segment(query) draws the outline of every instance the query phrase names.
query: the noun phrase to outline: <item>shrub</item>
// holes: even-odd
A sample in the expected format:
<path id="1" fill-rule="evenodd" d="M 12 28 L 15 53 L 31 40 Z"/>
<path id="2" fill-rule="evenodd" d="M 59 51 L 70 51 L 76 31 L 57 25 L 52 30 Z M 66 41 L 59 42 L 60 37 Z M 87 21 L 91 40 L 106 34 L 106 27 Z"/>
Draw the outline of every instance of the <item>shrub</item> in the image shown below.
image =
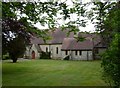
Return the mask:
<path id="1" fill-rule="evenodd" d="M 51 57 L 51 53 L 50 52 L 46 52 L 42 51 L 40 57 L 40 59 L 51 59 L 50 55 Z"/>
<path id="2" fill-rule="evenodd" d="M 10 59 L 9 54 L 5 54 L 7 55 L 2 55 L 2 60 L 6 60 Z"/>
<path id="3" fill-rule="evenodd" d="M 105 81 L 111 85 L 114 85 L 120 88 L 120 52 L 119 54 L 120 50 L 119 48 L 120 40 L 120 34 L 116 34 L 115 37 L 112 42 L 110 46 L 106 52 L 102 55 L 102 61 L 103 75 Z"/>

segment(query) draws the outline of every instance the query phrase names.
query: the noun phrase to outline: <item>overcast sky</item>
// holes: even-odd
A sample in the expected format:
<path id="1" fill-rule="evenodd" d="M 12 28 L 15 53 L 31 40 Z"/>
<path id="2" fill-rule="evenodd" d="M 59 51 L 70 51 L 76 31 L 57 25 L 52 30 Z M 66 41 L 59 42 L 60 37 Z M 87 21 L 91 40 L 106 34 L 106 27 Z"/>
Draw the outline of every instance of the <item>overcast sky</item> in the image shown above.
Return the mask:
<path id="1" fill-rule="evenodd" d="M 80 31 L 84 31 L 91 32 L 89 31 L 93 32 L 95 31 L 94 23 L 93 25 L 88 19 L 88 23 L 87 23 L 86 27 L 79 27 Z M 36 27 L 40 29 L 48 29 L 48 26 L 47 25 L 43 26 L 40 25 L 40 23 L 36 23 L 38 24 L 35 24 L 35 28 Z M 70 1 L 72 0 L 67 0 L 66 4 L 72 6 L 74 4 Z M 71 20 L 75 20 L 76 16 L 75 14 L 71 16 Z M 83 0 L 82 3 L 91 2 L 91 0 Z M 61 20 L 58 20 L 58 21 L 59 24 L 63 24 L 65 22 Z M 87 7 L 88 10 L 91 10 L 89 9 L 93 6 L 91 6 Z M 60 15 L 57 16 L 60 17 Z M 65 0 L 60 0 L 63 1 Z M 74 1 L 75 0 L 73 0 L 73 1 Z M 79 0 L 79 1 L 80 1 L 81 0 Z M 69 21 L 69 20 L 68 19 L 68 21 Z"/>

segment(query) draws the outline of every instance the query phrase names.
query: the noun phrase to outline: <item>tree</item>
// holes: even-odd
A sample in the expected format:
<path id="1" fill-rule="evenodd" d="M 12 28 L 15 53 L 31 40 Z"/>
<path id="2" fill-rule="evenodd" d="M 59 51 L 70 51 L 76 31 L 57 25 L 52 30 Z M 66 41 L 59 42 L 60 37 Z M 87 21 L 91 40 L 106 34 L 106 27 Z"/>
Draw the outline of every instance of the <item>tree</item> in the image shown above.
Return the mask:
<path id="1" fill-rule="evenodd" d="M 120 53 L 119 55 L 120 49 L 119 50 L 120 40 L 120 34 L 118 33 L 116 34 L 115 34 L 114 38 L 111 44 L 110 45 L 110 46 L 107 50 L 102 56 L 102 65 L 101 63 L 103 70 L 103 74 L 104 80 L 112 86 L 117 86 L 119 88 L 120 86 Z"/>
<path id="2" fill-rule="evenodd" d="M 66 3 L 66 1 L 64 2 L 49 2 L 51 1 L 45 2 L 40 2 L 38 3 L 34 1 L 35 2 L 2 2 L 2 15 L 3 13 L 2 20 L 2 25 L 3 29 L 2 33 L 3 41 L 2 39 L 3 47 L 3 54 L 7 53 L 8 52 L 13 60 L 13 62 L 16 62 L 16 60 L 19 56 L 23 54 L 22 52 L 25 50 L 25 46 L 23 46 L 22 47 L 23 43 L 21 43 L 21 48 L 23 48 L 23 51 L 17 50 L 19 46 L 18 44 L 17 46 L 17 41 L 20 40 L 19 42 L 23 42 L 26 46 L 29 42 L 30 34 L 37 34 L 37 36 L 45 38 L 44 39 L 44 40 L 49 39 L 49 37 L 45 35 L 48 33 L 44 33 L 47 31 L 39 30 L 32 25 L 38 22 L 42 25 L 44 26 L 46 23 L 50 29 L 53 29 L 57 27 L 58 26 L 62 26 L 62 29 L 69 28 L 70 28 L 69 32 L 73 32 L 72 31 L 75 33 L 80 30 L 75 26 L 85 26 L 85 20 L 82 20 L 81 17 L 85 15 L 85 11 L 84 5 L 80 4 L 76 2 L 73 2 L 73 7 L 69 7 Z M 57 21 L 58 19 L 62 19 L 66 20 L 70 19 L 70 15 L 74 13 L 78 15 L 76 20 L 72 21 L 71 20 L 68 22 L 62 25 L 60 25 Z M 64 16 L 60 17 L 62 18 L 56 18 L 57 14 L 58 13 Z M 16 56 L 12 54 L 17 53 Z M 13 48 L 13 49 L 11 48 L 12 46 Z M 20 52 L 15 52 L 18 51 Z M 44 15 L 45 14 L 47 15 Z"/>
<path id="3" fill-rule="evenodd" d="M 111 22 L 105 19 L 109 18 L 108 17 L 110 13 L 111 9 L 113 9 L 113 8 L 116 4 L 116 2 L 111 2 L 107 1 L 109 2 L 93 2 L 93 6 L 94 5 L 96 6 L 92 8 L 88 15 L 88 16 L 91 20 L 92 23 L 95 24 L 96 30 L 99 34 L 100 32 L 101 40 L 102 38 L 102 43 L 108 46 L 110 42 L 107 41 L 110 39 L 109 35 L 111 34 L 108 34 L 108 30 L 109 32 L 110 28 L 109 30 L 110 27 L 110 25 L 108 25 L 104 22 Z M 105 27 L 109 27 L 108 29 Z M 105 32 L 106 30 L 107 32 Z"/>
<path id="4" fill-rule="evenodd" d="M 12 62 L 16 62 L 18 57 L 22 56 L 23 55 L 26 48 L 26 46 L 29 42 L 30 33 L 30 29 L 29 32 L 27 29 L 29 24 L 27 22 L 26 18 L 22 17 L 24 18 L 18 19 L 16 13 L 15 14 L 15 9 L 19 8 L 22 4 L 20 3 L 3 3 L 2 6 L 3 6 L 2 10 L 3 12 L 1 13 L 5 15 L 2 16 L 2 36 L 3 54 L 9 53 L 10 58 L 14 61 Z"/>
<path id="5" fill-rule="evenodd" d="M 23 57 L 24 52 L 26 48 L 26 43 L 25 45 L 24 37 L 23 37 L 20 35 L 19 35 L 11 41 L 8 46 L 8 50 L 10 57 L 13 61 L 15 63 L 16 62 L 18 57 Z"/>
<path id="6" fill-rule="evenodd" d="M 2 51 L 3 49 L 3 54 L 9 53 L 10 56 L 14 63 L 15 62 L 16 62 L 18 57 L 21 55 L 23 55 L 24 52 L 26 48 L 27 43 L 28 45 L 29 40 L 29 36 L 28 31 L 27 33 L 25 29 L 21 29 L 24 27 L 22 27 L 23 25 L 19 23 L 21 22 L 10 20 L 12 19 L 8 19 L 4 20 L 3 18 L 2 22 L 3 20 L 2 25 L 3 29 L 2 34 L 2 39 L 3 37 L 2 41 L 3 47 Z"/>
<path id="7" fill-rule="evenodd" d="M 95 7 L 96 6 L 98 6 L 92 9 L 94 11 L 90 11 L 93 13 L 89 13 L 89 16 L 91 16 L 91 21 L 94 22 L 95 22 L 97 31 L 101 34 L 102 42 L 107 45 L 107 49 L 105 53 L 102 56 L 101 54 L 102 61 L 101 66 L 102 64 L 103 72 L 103 76 L 104 80 L 112 86 L 115 86 L 120 87 L 120 69 L 119 71 L 120 65 L 120 58 L 119 54 L 120 50 L 119 48 L 120 40 L 120 25 L 119 27 L 120 23 L 120 1 L 116 2 L 103 2 L 105 3 L 101 2 L 94 2 Z M 95 15 L 92 14 L 94 13 Z"/>
<path id="8" fill-rule="evenodd" d="M 105 30 L 102 32 L 107 35 L 104 35 L 105 38 L 107 38 L 108 48 L 104 54 L 102 56 L 102 64 L 103 72 L 103 76 L 106 82 L 107 82 L 111 85 L 113 86 L 113 85 L 118 87 L 119 88 L 120 86 L 120 68 L 119 70 L 120 66 L 120 53 L 119 55 L 120 49 L 120 26 L 119 28 L 120 22 L 120 1 L 118 2 L 117 2 L 115 6 L 110 10 L 108 16 L 107 16 L 105 21 L 104 22 L 104 26 Z"/>
<path id="9" fill-rule="evenodd" d="M 102 33 L 105 35 L 103 36 L 105 41 L 106 41 L 107 45 L 109 46 L 111 41 L 112 41 L 113 38 L 116 33 L 120 32 L 119 28 L 120 30 L 119 24 L 120 26 L 120 2 L 116 3 L 114 7 L 110 10 L 108 16 L 107 16 L 105 21 L 104 22 L 104 29 L 105 29 Z"/>

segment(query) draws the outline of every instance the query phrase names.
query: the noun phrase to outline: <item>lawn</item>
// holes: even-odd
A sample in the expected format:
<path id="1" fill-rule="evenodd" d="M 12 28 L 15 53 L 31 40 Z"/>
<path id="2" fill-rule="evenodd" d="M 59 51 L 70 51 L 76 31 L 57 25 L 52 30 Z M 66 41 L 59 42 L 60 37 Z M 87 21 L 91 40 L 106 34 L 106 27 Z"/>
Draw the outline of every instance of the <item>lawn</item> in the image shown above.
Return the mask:
<path id="1" fill-rule="evenodd" d="M 101 74 L 100 61 L 72 61 L 54 60 L 30 60 L 26 61 L 18 61 L 18 63 L 11 63 L 8 61 L 3 61 L 2 68 L 3 68 L 2 72 L 3 72 L 2 78 L 3 82 L 3 86 L 104 86 L 106 85 L 102 79 Z"/>

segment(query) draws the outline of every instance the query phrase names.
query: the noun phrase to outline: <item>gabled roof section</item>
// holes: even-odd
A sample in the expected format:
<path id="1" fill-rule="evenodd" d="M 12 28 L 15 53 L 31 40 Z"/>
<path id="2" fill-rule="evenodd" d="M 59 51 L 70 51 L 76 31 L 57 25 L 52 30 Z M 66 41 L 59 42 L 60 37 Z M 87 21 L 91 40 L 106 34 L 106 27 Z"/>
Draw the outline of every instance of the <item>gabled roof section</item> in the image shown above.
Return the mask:
<path id="1" fill-rule="evenodd" d="M 67 30 L 63 30 L 63 31 L 60 29 L 55 29 L 57 30 L 52 30 L 48 31 L 48 35 L 51 39 L 46 41 L 45 43 L 42 38 L 40 38 L 33 36 L 31 38 L 31 44 L 62 44 L 62 43 L 65 37 L 66 38 L 73 38 L 74 37 L 74 33 L 72 32 L 67 36 L 68 31 L 69 32 L 68 28 Z"/>
<path id="2" fill-rule="evenodd" d="M 35 36 L 31 36 L 30 41 L 31 44 L 43 44 L 44 42 L 42 38 L 39 38 Z"/>
<path id="3" fill-rule="evenodd" d="M 78 39 L 80 37 L 84 37 L 85 39 L 86 40 L 79 42 L 81 41 L 77 41 L 77 39 L 73 38 L 65 38 L 62 45 L 62 50 L 91 50 L 95 47 L 103 47 L 105 46 L 101 45 L 101 42 L 100 44 L 101 40 L 100 35 L 98 34 L 94 34 L 84 33 L 80 33 L 79 31 L 78 35 Z"/>
<path id="4" fill-rule="evenodd" d="M 93 41 L 94 45 L 98 44 L 101 40 L 100 35 L 98 34 L 93 33 L 95 34 L 92 33 L 91 34 L 89 33 L 83 33 L 79 32 L 78 37 L 83 36 L 81 37 L 86 37 L 84 38 L 92 41 Z"/>
<path id="5" fill-rule="evenodd" d="M 65 38 L 62 45 L 62 50 L 92 50 L 93 48 L 93 42 L 91 40 L 87 39 L 81 42 L 79 41 L 78 43 L 77 40 L 74 38 Z"/>
<path id="6" fill-rule="evenodd" d="M 80 37 L 84 37 L 85 39 L 86 40 L 79 42 L 81 41 L 76 41 L 78 40 L 74 38 L 74 34 L 72 31 L 68 37 L 67 34 L 69 31 L 69 29 L 64 30 L 62 31 L 61 29 L 57 29 L 55 30 L 49 30 L 48 33 L 48 37 L 49 35 L 51 39 L 46 41 L 45 43 L 42 38 L 38 38 L 34 36 L 32 37 L 31 38 L 31 44 L 62 44 L 62 50 L 92 50 L 94 46 L 95 47 L 104 47 L 104 46 L 100 44 L 101 40 L 100 35 L 98 34 L 82 33 L 80 31 L 78 34 L 78 38 Z"/>
<path id="7" fill-rule="evenodd" d="M 101 42 L 100 42 L 93 47 L 98 48 L 106 48 L 108 47 Z"/>
<path id="8" fill-rule="evenodd" d="M 63 30 L 63 31 L 60 29 L 58 29 L 52 32 L 52 37 L 51 44 L 62 43 L 65 37 L 66 38 L 73 38 L 74 37 L 74 33 L 72 31 L 67 37 L 67 32 L 68 34 L 69 30 Z"/>
<path id="9" fill-rule="evenodd" d="M 42 51 L 39 45 L 37 44 L 35 44 L 35 46 L 38 52 L 40 53 Z"/>

